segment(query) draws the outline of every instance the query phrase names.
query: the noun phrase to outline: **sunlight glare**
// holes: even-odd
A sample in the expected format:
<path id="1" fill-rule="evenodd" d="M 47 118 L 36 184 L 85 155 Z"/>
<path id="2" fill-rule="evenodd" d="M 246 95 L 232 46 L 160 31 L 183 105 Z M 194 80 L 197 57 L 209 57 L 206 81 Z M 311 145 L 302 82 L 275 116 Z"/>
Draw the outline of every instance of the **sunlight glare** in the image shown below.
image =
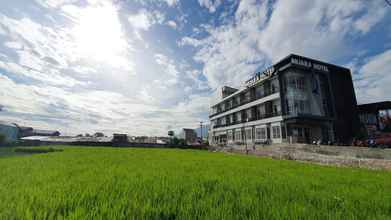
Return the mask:
<path id="1" fill-rule="evenodd" d="M 123 63 L 124 61 L 123 57 L 126 53 L 128 45 L 126 40 L 125 40 L 121 25 L 118 15 L 117 10 L 113 4 L 106 2 L 105 4 L 101 4 L 97 6 L 94 6 L 84 9 L 79 19 L 78 25 L 74 28 L 73 33 L 76 45 L 78 55 L 88 59 L 93 59 L 100 62 L 107 62 L 115 65 Z"/>

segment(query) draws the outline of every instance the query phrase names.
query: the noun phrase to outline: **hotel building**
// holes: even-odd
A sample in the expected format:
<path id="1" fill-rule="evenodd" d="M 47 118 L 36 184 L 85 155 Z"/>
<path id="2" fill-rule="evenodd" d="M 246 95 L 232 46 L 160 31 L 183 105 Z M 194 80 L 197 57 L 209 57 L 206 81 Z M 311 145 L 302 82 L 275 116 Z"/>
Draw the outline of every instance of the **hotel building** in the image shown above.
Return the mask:
<path id="1" fill-rule="evenodd" d="M 237 89 L 226 86 L 222 87 L 222 96 L 220 101 L 212 106 L 209 117 L 211 123 L 209 141 L 212 145 L 219 145 L 256 144 L 265 142 L 278 143 L 309 143 L 320 140 L 324 142 L 350 142 L 358 127 L 359 121 L 356 110 L 357 104 L 350 70 L 346 68 L 304 57 L 292 54 L 264 71 L 256 74 L 250 79 L 245 82 L 242 89 Z"/>

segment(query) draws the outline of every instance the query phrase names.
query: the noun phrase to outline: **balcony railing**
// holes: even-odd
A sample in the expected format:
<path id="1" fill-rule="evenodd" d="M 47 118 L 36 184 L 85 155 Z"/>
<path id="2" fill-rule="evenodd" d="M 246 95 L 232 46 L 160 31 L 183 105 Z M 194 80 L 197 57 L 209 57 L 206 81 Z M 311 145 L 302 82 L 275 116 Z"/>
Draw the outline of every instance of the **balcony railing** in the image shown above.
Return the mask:
<path id="1" fill-rule="evenodd" d="M 223 109 L 225 110 L 218 109 L 216 113 L 212 114 L 209 116 L 210 118 L 222 113 L 223 113 L 235 108 L 246 104 L 257 100 L 273 94 L 279 92 L 276 90 L 272 90 L 268 92 L 263 94 L 260 96 L 252 96 L 250 99 L 246 100 L 241 100 L 239 104 L 238 102 L 233 102 L 232 107 L 231 105 L 230 108 Z"/>
<path id="2" fill-rule="evenodd" d="M 213 128 L 218 128 L 225 127 L 238 124 L 245 123 L 258 120 L 274 117 L 283 115 L 282 114 L 279 110 L 279 112 L 273 112 L 260 115 L 256 115 L 258 116 L 248 118 L 248 121 L 247 119 L 237 120 L 233 122 L 218 125 L 214 125 Z"/>

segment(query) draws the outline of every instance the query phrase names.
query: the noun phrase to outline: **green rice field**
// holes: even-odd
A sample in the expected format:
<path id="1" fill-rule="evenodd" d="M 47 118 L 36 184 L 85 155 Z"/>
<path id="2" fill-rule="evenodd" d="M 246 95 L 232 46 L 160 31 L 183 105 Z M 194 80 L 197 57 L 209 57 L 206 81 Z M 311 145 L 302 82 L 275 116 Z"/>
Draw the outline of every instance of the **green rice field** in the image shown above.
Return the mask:
<path id="1" fill-rule="evenodd" d="M 342 168 L 307 164 L 293 161 L 277 160 L 252 156 L 225 154 L 205 151 L 172 149 L 72 147 L 58 146 L 62 151 L 17 155 L 12 149 L 0 150 L 0 219 L 391 219 L 391 172 L 349 168 Z"/>

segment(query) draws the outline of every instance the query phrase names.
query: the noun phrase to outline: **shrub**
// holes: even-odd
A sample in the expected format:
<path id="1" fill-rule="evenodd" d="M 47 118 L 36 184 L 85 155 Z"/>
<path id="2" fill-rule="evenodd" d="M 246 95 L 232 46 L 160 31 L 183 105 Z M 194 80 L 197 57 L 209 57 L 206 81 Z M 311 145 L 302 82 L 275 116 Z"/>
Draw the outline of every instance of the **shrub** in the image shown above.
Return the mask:
<path id="1" fill-rule="evenodd" d="M 62 149 L 57 149 L 50 147 L 48 148 L 17 148 L 13 151 L 15 152 L 24 153 L 45 153 L 56 152 L 60 152 L 64 150 Z"/>
<path id="2" fill-rule="evenodd" d="M 0 144 L 4 144 L 6 140 L 6 138 L 4 134 L 0 134 Z"/>

